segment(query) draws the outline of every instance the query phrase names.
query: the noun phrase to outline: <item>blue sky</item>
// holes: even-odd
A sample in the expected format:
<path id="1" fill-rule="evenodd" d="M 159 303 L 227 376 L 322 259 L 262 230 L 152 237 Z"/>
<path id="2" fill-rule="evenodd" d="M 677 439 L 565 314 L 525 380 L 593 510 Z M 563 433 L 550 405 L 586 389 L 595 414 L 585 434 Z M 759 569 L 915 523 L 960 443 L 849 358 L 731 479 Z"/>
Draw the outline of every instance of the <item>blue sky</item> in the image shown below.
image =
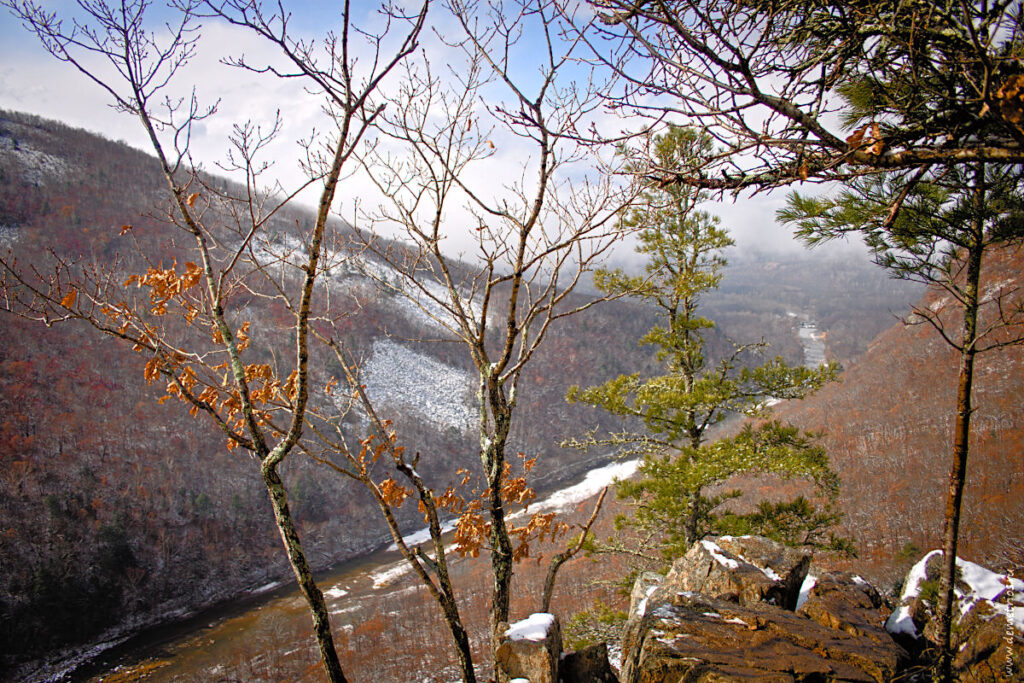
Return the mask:
<path id="1" fill-rule="evenodd" d="M 272 59 L 272 51 L 239 30 L 217 22 L 207 22 L 197 58 L 188 75 L 203 102 L 220 101 L 220 114 L 198 131 L 197 157 L 209 167 L 225 156 L 231 125 L 249 117 L 268 122 L 278 108 L 286 115 L 286 128 L 274 152 L 275 162 L 274 172 L 287 185 L 299 179 L 295 141 L 324 124 L 317 102 L 306 95 L 294 84 L 242 73 L 218 63 L 225 47 L 230 54 L 244 53 L 253 60 Z M 136 121 L 109 108 L 106 94 L 69 65 L 57 62 L 42 49 L 35 37 L 23 29 L 18 21 L 5 10 L 0 11 L 0 108 L 23 111 L 66 122 L 146 149 L 146 140 Z M 709 208 L 722 216 L 724 224 L 743 246 L 794 249 L 787 230 L 775 225 L 772 217 L 785 198 L 781 192 L 768 196 L 724 202 Z M 318 0 L 294 4 L 292 27 L 309 36 L 320 35 L 337 26 L 337 1 Z M 527 33 L 520 47 L 524 69 L 537 70 L 528 60 L 539 47 L 538 37 Z M 361 22 L 380 22 L 376 3 L 352 2 Z M 453 20 L 443 14 L 441 6 L 435 6 L 433 20 L 440 35 L 455 35 Z M 61 14 L 75 7 L 70 0 L 40 3 Z M 363 192 L 358 183 L 351 183 L 354 195 Z M 424 38 L 425 50 L 429 48 L 435 37 Z M 152 8 L 166 12 L 158 1 Z"/>

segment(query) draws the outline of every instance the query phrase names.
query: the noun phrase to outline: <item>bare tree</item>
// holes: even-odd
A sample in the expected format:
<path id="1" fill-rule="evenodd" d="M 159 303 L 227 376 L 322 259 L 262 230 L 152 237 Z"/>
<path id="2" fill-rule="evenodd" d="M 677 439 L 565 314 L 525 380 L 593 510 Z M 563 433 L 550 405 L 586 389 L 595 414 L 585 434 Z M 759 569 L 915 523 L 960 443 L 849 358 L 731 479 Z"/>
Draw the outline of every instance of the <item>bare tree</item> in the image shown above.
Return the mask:
<path id="1" fill-rule="evenodd" d="M 134 240 L 135 256 L 93 263 L 54 251 L 49 265 L 19 264 L 10 252 L 1 260 L 3 307 L 9 312 L 45 323 L 81 321 L 146 356 L 145 380 L 166 382 L 167 397 L 182 400 L 193 415 L 205 415 L 224 433 L 228 448 L 248 451 L 257 462 L 291 566 L 311 612 L 314 631 L 328 679 L 346 681 L 332 638 L 327 609 L 303 549 L 278 469 L 302 438 L 311 386 L 308 340 L 331 210 L 343 170 L 381 109 L 370 100 L 382 81 L 414 50 L 426 13 L 426 5 L 408 17 L 382 9 L 391 20 L 379 35 L 352 28 L 348 1 L 341 7 L 341 33 L 315 45 L 292 38 L 288 16 L 279 4 L 269 11 L 257 2 L 202 3 L 190 0 L 175 3 L 176 18 L 165 30 L 153 29 L 146 0 L 130 0 L 113 7 L 102 0 L 81 1 L 78 14 L 65 21 L 27 0 L 3 0 L 56 58 L 73 66 L 107 92 L 117 109 L 136 118 L 144 129 L 166 179 L 170 202 L 161 217 L 174 237 L 185 239 L 177 253 L 192 260 L 165 268 L 152 236 L 139 234 L 127 223 L 121 230 Z M 306 181 L 296 188 L 265 187 L 263 154 L 281 128 L 280 115 L 266 128 L 250 123 L 235 125 L 226 169 L 245 177 L 241 187 L 211 183 L 192 160 L 192 134 L 195 126 L 214 114 L 217 107 L 201 107 L 196 95 L 175 99 L 176 79 L 197 50 L 201 14 L 213 15 L 249 29 L 279 47 L 290 72 L 236 60 L 238 67 L 302 78 L 325 97 L 335 127 L 321 149 L 311 141 L 305 148 Z M 272 240 L 267 227 L 284 217 L 287 207 L 302 190 L 319 187 L 318 209 L 311 225 L 299 229 L 299 247 L 286 248 Z M 248 305 L 261 298 L 279 302 L 293 315 L 294 357 L 288 362 L 271 352 L 277 331 L 255 319 Z M 369 67 L 356 73 L 352 33 L 365 40 Z M 402 23 L 399 38 L 384 43 L 396 23 Z"/>
<path id="2" fill-rule="evenodd" d="M 434 556 L 428 560 L 419 550 L 402 549 L 421 577 L 445 573 L 445 551 L 437 508 L 459 514 L 455 534 L 460 553 L 489 552 L 493 579 L 489 617 L 491 644 L 496 647 L 509 616 L 510 587 L 516 559 L 528 552 L 528 539 L 553 531 L 553 515 L 533 516 L 519 527 L 509 520 L 509 504 L 525 501 L 525 480 L 511 475 L 509 437 L 521 396 L 523 374 L 554 322 L 592 306 L 597 300 L 573 294 L 587 273 L 621 234 L 617 213 L 630 196 L 610 175 L 595 176 L 592 169 L 600 151 L 583 146 L 575 135 L 598 110 L 598 84 L 572 60 L 579 42 L 564 40 L 562 22 L 552 2 L 525 1 L 501 6 L 453 1 L 448 6 L 461 36 L 445 32 L 437 51 L 465 61 L 445 75 L 430 58 L 406 64 L 404 84 L 375 123 L 383 137 L 362 158 L 364 168 L 384 200 L 367 216 L 378 232 L 394 230 L 398 241 L 382 240 L 369 232 L 359 233 L 366 256 L 364 272 L 417 305 L 431 319 L 437 338 L 460 343 L 476 370 L 480 475 L 484 497 L 478 501 L 434 495 L 415 474 L 415 463 L 397 455 L 394 464 L 428 511 Z M 509 155 L 502 146 L 512 147 L 518 172 L 507 181 L 488 178 Z M 446 249 L 461 233 L 470 235 L 471 251 L 462 262 Z"/>

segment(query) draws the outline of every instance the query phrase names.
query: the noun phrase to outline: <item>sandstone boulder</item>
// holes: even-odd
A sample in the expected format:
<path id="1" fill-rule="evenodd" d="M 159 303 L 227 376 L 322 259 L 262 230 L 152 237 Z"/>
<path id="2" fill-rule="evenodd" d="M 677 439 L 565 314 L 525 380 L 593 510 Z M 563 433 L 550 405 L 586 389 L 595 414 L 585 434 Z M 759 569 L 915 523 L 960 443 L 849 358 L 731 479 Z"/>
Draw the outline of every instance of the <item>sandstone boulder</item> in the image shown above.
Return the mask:
<path id="1" fill-rule="evenodd" d="M 957 558 L 956 599 L 952 638 L 955 676 L 961 681 L 1006 683 L 1024 680 L 1024 580 L 991 571 L 977 564 Z M 939 642 L 939 626 L 937 600 L 942 552 L 937 550 L 929 553 L 910 569 L 904 583 L 900 603 L 886 622 L 886 629 L 910 648 L 920 651 Z"/>
<path id="2" fill-rule="evenodd" d="M 714 540 L 720 547 L 761 570 L 768 577 L 780 583 L 782 587 L 782 602 L 778 605 L 785 609 L 795 610 L 801 585 L 807 575 L 812 558 L 810 551 L 791 547 L 764 537 L 752 536 L 721 536 Z"/>
<path id="3" fill-rule="evenodd" d="M 826 627 L 847 632 L 853 635 L 866 637 L 884 647 L 897 647 L 883 626 L 888 613 L 878 592 L 868 583 L 857 575 L 843 572 L 839 573 L 826 573 L 817 578 L 804 603 L 797 612 Z"/>
<path id="4" fill-rule="evenodd" d="M 696 542 L 683 557 L 675 561 L 659 591 L 698 593 L 747 605 L 764 602 L 788 609 L 795 608 L 800 586 L 807 573 L 811 558 L 809 553 L 794 550 L 770 540 L 756 537 L 722 537 L 721 539 L 709 538 Z"/>
<path id="5" fill-rule="evenodd" d="M 953 668 L 962 683 L 1009 683 L 1024 680 L 1024 635 L 1017 629 L 1008 624 L 1006 608 L 984 601 L 975 604 L 959 622 L 955 636 L 956 652 Z"/>
<path id="6" fill-rule="evenodd" d="M 767 604 L 739 604 L 689 592 L 678 593 L 669 599 L 659 590 L 649 602 L 643 618 L 626 626 L 633 646 L 625 652 L 620 680 L 624 683 L 648 683 L 733 681 L 890 681 L 902 665 L 899 648 L 881 648 L 877 642 L 867 637 L 825 627 L 801 615 Z"/>
<path id="7" fill-rule="evenodd" d="M 618 679 L 609 662 L 607 644 L 599 643 L 578 651 L 567 653 L 562 657 L 559 667 L 560 683 L 618 683 Z"/>
<path id="8" fill-rule="evenodd" d="M 665 577 L 660 574 L 653 572 L 642 572 L 634 582 L 631 592 L 630 598 L 629 619 L 638 618 L 645 611 L 647 601 L 656 590 L 661 586 L 664 581 Z"/>
<path id="9" fill-rule="evenodd" d="M 505 631 L 496 653 L 499 675 L 499 683 L 508 683 L 514 679 L 525 679 L 532 683 L 557 683 L 559 662 L 562 651 L 562 640 L 559 622 L 554 615 L 545 613 L 535 613 L 525 619 L 510 625 Z"/>

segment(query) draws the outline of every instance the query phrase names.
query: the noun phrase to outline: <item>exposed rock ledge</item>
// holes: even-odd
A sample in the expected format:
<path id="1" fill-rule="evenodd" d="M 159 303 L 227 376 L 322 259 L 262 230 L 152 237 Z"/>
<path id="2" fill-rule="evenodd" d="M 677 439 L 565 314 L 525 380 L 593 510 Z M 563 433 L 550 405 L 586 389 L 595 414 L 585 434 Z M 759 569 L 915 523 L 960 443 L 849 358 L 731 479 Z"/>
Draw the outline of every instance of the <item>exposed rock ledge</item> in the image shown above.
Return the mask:
<path id="1" fill-rule="evenodd" d="M 676 562 L 660 585 L 651 586 L 651 577 L 646 575 L 645 601 L 633 603 L 623 642 L 623 665 L 620 678 L 623 683 L 657 683 L 672 681 L 890 681 L 907 659 L 907 653 L 880 627 L 884 618 L 876 592 L 843 575 L 827 575 L 813 587 L 799 613 L 794 611 L 810 562 L 810 555 L 763 538 L 751 537 L 701 540 Z"/>
<path id="2" fill-rule="evenodd" d="M 622 644 L 621 683 L 827 682 L 831 681 L 888 682 L 928 668 L 920 656 L 934 630 L 932 611 L 921 599 L 923 581 L 933 579 L 935 559 L 931 553 L 909 572 L 901 603 L 884 628 L 889 612 L 877 591 L 858 575 L 832 572 L 809 578 L 810 553 L 757 537 L 721 537 L 701 540 L 673 564 L 667 576 L 645 573 L 636 580 Z M 958 585 L 956 678 L 961 681 L 1004 683 L 1023 680 L 1024 659 L 1024 582 L 959 560 L 963 575 Z M 551 615 L 536 615 L 507 631 L 503 681 L 582 683 L 615 681 L 604 644 L 562 656 L 557 620 Z M 535 638 L 515 638 L 518 632 L 538 632 Z M 545 629 L 525 628 L 544 619 Z"/>

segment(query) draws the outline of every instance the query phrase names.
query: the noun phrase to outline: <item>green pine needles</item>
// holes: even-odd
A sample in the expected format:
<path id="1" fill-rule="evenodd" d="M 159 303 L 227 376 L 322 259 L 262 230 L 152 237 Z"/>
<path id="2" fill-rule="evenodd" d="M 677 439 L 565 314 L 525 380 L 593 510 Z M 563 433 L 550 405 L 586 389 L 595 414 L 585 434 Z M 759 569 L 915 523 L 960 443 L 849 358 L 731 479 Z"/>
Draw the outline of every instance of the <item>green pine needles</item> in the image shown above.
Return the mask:
<path id="1" fill-rule="evenodd" d="M 622 216 L 625 224 L 639 230 L 639 252 L 648 256 L 645 275 L 633 277 L 619 270 L 598 272 L 596 283 L 604 292 L 640 297 L 657 307 L 660 321 L 639 341 L 655 346 L 665 372 L 656 376 L 622 375 L 596 387 L 569 389 L 568 401 L 588 404 L 643 425 L 643 429 L 597 437 L 593 432 L 568 444 L 577 447 L 614 446 L 622 457 L 641 457 L 638 478 L 619 483 L 618 497 L 633 501 L 633 516 L 619 521 L 619 527 L 631 527 L 639 539 L 629 549 L 623 538 L 613 539 L 610 545 L 660 564 L 684 553 L 692 543 L 707 535 L 730 533 L 759 533 L 788 543 L 851 548 L 827 532 L 839 519 L 832 506 L 840 484 L 814 435 L 769 418 L 768 407 L 777 400 L 803 398 L 834 378 L 837 370 L 831 365 L 813 369 L 790 366 L 779 357 L 764 361 L 765 343 L 737 344 L 721 359 L 710 359 L 704 335 L 715 323 L 699 314 L 701 297 L 719 285 L 726 262 L 721 252 L 734 243 L 715 217 L 695 208 L 704 197 L 681 185 L 649 188 L 640 204 Z M 806 498 L 780 503 L 765 502 L 751 514 L 738 514 L 724 504 L 742 494 L 726 487 L 738 474 L 765 473 L 810 481 L 823 511 Z M 655 139 L 655 151 L 661 167 L 676 168 L 697 152 L 709 149 L 710 140 L 688 129 L 674 127 Z M 733 415 L 753 418 L 730 436 L 711 438 L 711 429 Z"/>

